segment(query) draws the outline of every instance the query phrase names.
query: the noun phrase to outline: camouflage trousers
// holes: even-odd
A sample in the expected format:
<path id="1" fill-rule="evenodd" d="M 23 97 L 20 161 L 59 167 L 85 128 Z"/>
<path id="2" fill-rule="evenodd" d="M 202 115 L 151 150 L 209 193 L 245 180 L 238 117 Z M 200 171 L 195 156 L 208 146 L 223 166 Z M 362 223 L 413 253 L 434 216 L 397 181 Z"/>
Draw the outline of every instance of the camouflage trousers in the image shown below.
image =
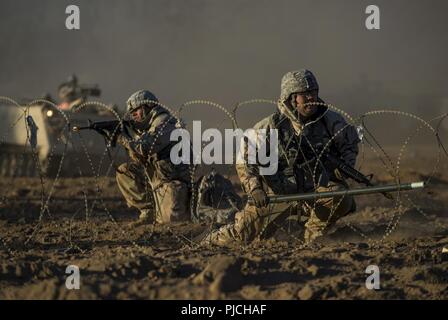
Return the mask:
<path id="1" fill-rule="evenodd" d="M 139 164 L 135 163 L 125 163 L 120 165 L 117 171 L 116 178 L 118 186 L 126 201 L 129 207 L 135 207 L 147 218 L 157 223 L 167 223 L 175 221 L 182 221 L 189 220 L 189 189 L 186 183 L 178 180 L 164 181 L 159 178 L 157 174 L 149 173 L 150 185 L 147 185 L 146 180 L 145 168 Z"/>
<path id="2" fill-rule="evenodd" d="M 307 243 L 322 235 L 340 218 L 353 211 L 355 207 L 355 203 L 353 197 L 347 196 L 342 197 L 324 198 L 313 201 L 281 203 L 270 204 L 267 208 L 257 208 L 253 205 L 247 204 L 244 209 L 235 215 L 235 221 L 228 225 L 224 226 L 208 235 L 205 241 L 216 245 L 227 245 L 233 242 L 248 243 L 256 239 L 266 238 L 272 235 L 285 220 L 287 218 L 292 215 L 300 215 L 303 211 L 309 218 L 305 225 L 304 241 Z M 339 184 L 332 184 L 327 187 L 320 187 L 315 190 L 318 192 L 341 190 L 346 188 Z"/>

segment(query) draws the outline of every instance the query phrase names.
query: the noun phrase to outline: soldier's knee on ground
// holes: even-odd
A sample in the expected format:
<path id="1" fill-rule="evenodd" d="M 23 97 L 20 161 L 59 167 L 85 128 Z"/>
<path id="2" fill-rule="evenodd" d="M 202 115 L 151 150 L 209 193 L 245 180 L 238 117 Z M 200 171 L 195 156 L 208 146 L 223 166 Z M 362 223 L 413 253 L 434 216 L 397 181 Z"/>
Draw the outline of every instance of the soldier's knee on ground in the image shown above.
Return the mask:
<path id="1" fill-rule="evenodd" d="M 305 238 L 305 242 L 309 242 L 325 234 L 334 223 L 339 219 L 354 211 L 356 207 L 356 205 L 353 197 L 349 196 L 344 196 L 340 197 L 336 197 L 320 199 L 314 203 L 306 203 L 306 210 L 310 212 L 310 217 L 306 225 Z M 345 189 L 343 186 L 338 185 L 328 188 L 319 188 L 317 192 L 323 192 L 333 190 L 338 190 Z"/>

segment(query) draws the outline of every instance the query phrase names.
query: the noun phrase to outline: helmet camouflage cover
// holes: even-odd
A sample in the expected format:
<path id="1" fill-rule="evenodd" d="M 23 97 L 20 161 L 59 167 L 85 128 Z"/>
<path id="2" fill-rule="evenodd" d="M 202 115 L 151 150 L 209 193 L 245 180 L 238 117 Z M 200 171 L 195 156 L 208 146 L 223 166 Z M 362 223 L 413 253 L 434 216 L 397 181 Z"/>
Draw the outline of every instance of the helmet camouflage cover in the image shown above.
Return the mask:
<path id="1" fill-rule="evenodd" d="M 148 90 L 139 90 L 131 95 L 127 101 L 127 111 L 130 113 L 144 105 L 151 106 L 155 106 L 158 101 L 157 97 L 151 92 Z M 148 102 L 151 101 L 153 102 Z"/>
<path id="2" fill-rule="evenodd" d="M 319 90 L 319 86 L 316 78 L 312 72 L 306 69 L 300 69 L 302 70 L 287 72 L 283 77 L 281 83 L 281 91 L 280 100 L 284 101 L 288 100 L 292 93 L 301 93 L 314 90 Z"/>

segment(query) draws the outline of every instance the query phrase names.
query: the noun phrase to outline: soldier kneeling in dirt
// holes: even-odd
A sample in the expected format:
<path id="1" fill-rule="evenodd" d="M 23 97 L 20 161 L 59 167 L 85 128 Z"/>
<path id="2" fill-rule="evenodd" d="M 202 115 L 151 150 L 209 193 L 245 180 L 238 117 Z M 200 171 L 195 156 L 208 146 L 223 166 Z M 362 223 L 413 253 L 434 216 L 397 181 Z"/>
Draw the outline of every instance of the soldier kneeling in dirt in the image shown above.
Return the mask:
<path id="1" fill-rule="evenodd" d="M 184 164 L 175 165 L 170 160 L 170 151 L 175 142 L 170 141 L 170 133 L 176 129 L 177 120 L 164 108 L 158 105 L 158 99 L 149 90 L 141 90 L 131 95 L 127 102 L 127 111 L 131 116 L 136 134 L 133 140 L 121 134 L 116 141 L 125 148 L 132 161 L 119 166 L 116 177 L 119 188 L 127 202 L 128 206 L 137 208 L 140 212 L 139 220 L 133 225 L 152 223 L 164 223 L 189 220 L 189 193 L 190 175 L 189 166 Z M 144 181 L 149 181 L 148 187 Z"/>
<path id="2" fill-rule="evenodd" d="M 198 183 L 192 184 L 190 174 L 190 166 L 185 164 L 173 164 L 170 158 L 171 148 L 178 142 L 170 141 L 171 132 L 179 127 L 177 119 L 166 109 L 158 105 L 158 100 L 150 91 L 142 90 L 131 95 L 127 102 L 127 110 L 133 120 L 133 130 L 137 133 L 134 140 L 121 134 L 117 140 L 127 151 L 132 161 L 119 166 L 116 177 L 119 188 L 126 200 L 129 207 L 136 207 L 140 212 L 139 219 L 131 225 L 136 226 L 151 223 L 166 223 L 180 221 L 186 221 L 201 222 L 206 221 L 220 223 L 228 223 L 233 217 L 241 203 L 241 199 L 234 191 L 230 181 L 213 171 L 200 179 Z M 191 207 L 190 201 L 195 202 Z"/>
<path id="3" fill-rule="evenodd" d="M 305 215 L 309 217 L 305 225 L 304 241 L 309 242 L 324 234 L 338 219 L 355 210 L 355 203 L 353 198 L 349 196 L 323 198 L 315 201 L 278 203 L 269 204 L 268 194 L 291 194 L 309 192 L 320 192 L 340 190 L 348 187 L 338 169 L 326 163 L 324 157 L 318 158 L 325 149 L 330 155 L 353 167 L 357 156 L 359 139 L 355 128 L 347 123 L 342 116 L 326 107 L 318 96 L 318 82 L 309 70 L 300 70 L 286 73 L 281 82 L 281 94 L 278 104 L 278 111 L 255 125 L 255 129 L 278 129 L 278 148 L 279 160 L 277 173 L 273 175 L 260 175 L 258 164 L 237 164 L 237 171 L 244 190 L 253 198 L 253 204 L 248 203 L 244 209 L 236 214 L 234 222 L 197 239 L 206 244 L 227 245 L 233 242 L 250 242 L 257 238 L 267 238 L 291 215 Z"/>

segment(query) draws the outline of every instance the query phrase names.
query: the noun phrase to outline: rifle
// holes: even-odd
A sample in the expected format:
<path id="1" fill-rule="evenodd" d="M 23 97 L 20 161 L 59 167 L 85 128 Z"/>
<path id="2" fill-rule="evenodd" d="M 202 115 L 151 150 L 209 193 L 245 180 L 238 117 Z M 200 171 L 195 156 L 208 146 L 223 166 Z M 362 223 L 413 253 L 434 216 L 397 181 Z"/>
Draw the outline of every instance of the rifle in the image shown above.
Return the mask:
<path id="1" fill-rule="evenodd" d="M 327 167 L 338 169 L 344 178 L 349 178 L 355 181 L 360 184 L 362 184 L 368 187 L 373 187 L 374 185 L 371 181 L 373 175 L 366 176 L 362 173 L 346 163 L 345 161 L 332 155 L 328 152 L 327 152 L 321 156 L 325 167 L 329 166 Z M 381 193 L 388 199 L 393 200 L 393 197 L 385 191 Z M 306 164 L 314 161 L 317 158 L 313 158 L 305 163 Z M 304 163 L 298 167 L 304 167 Z"/>
<path id="2" fill-rule="evenodd" d="M 407 191 L 424 188 L 426 183 L 422 182 L 416 182 L 393 185 L 373 186 L 370 187 L 342 190 L 321 192 L 303 193 L 287 195 L 268 195 L 269 203 L 278 203 L 295 201 L 314 200 L 323 198 L 327 198 L 341 196 L 354 196 L 368 194 L 381 193 L 401 191 Z M 253 204 L 253 200 L 249 198 L 248 202 Z"/>
<path id="3" fill-rule="evenodd" d="M 118 120 L 105 121 L 93 122 L 88 119 L 88 125 L 83 127 L 75 126 L 71 129 L 75 132 L 78 132 L 82 130 L 94 130 L 105 137 L 106 141 L 108 142 L 111 147 L 115 147 L 119 135 L 123 133 L 129 137 L 131 137 L 129 133 L 128 128 L 130 128 L 134 125 L 132 121 Z"/>

